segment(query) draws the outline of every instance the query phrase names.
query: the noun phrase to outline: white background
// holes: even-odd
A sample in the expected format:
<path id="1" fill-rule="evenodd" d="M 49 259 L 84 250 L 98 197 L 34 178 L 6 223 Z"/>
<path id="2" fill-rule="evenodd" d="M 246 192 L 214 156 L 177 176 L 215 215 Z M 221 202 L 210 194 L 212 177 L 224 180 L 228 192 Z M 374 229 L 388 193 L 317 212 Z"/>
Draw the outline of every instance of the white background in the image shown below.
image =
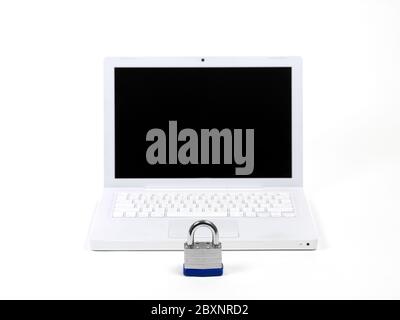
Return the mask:
<path id="1" fill-rule="evenodd" d="M 0 298 L 355 298 L 400 298 L 400 212 L 399 208 L 400 152 L 400 6 L 398 1 L 220 1 L 151 1 L 33 1 L 3 0 L 0 7 Z M 225 252 L 223 258 L 227 274 L 219 278 L 187 278 L 180 275 L 183 256 L 182 252 L 130 252 L 96 253 L 85 249 L 86 235 L 95 203 L 101 195 L 103 172 L 103 57 L 108 56 L 272 56 L 301 55 L 304 60 L 304 165 L 305 189 L 313 207 L 321 234 L 320 249 L 314 252 Z"/>

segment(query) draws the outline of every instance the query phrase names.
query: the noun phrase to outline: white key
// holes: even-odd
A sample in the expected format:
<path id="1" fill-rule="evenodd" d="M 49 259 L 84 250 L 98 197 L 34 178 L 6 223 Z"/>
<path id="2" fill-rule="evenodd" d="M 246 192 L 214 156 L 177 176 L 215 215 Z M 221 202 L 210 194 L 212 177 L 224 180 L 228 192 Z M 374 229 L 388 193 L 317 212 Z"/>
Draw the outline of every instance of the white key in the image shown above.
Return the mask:
<path id="1" fill-rule="evenodd" d="M 205 213 L 201 216 L 208 217 L 227 217 L 228 215 L 227 211 L 216 211 L 208 212 L 210 211 L 205 211 Z"/>
<path id="2" fill-rule="evenodd" d="M 188 211 L 183 211 L 181 214 L 182 217 L 186 217 L 184 216 L 191 217 L 200 217 L 201 215 L 200 211 L 196 210 L 191 210 L 193 211 L 186 210 Z"/>
<path id="3" fill-rule="evenodd" d="M 112 216 L 115 218 L 120 218 L 124 216 L 124 211 L 116 210 L 114 210 Z"/>
<path id="4" fill-rule="evenodd" d="M 254 211 L 247 211 L 246 213 L 245 211 L 245 216 L 248 217 L 257 217 L 257 213 Z"/>
<path id="5" fill-rule="evenodd" d="M 281 211 L 271 211 L 270 213 L 271 217 L 281 217 Z"/>
<path id="6" fill-rule="evenodd" d="M 136 217 L 136 211 L 125 211 L 125 217 L 131 217 L 129 218 L 133 217 Z"/>
<path id="7" fill-rule="evenodd" d="M 127 204 L 131 205 L 132 204 L 132 200 L 116 200 L 116 202 L 114 203 L 119 204 Z"/>
<path id="8" fill-rule="evenodd" d="M 186 216 L 193 217 L 206 217 L 207 213 L 206 211 L 202 211 L 197 209 L 194 210 L 189 212 L 185 212 L 185 216 L 188 215 Z"/>
<path id="9" fill-rule="evenodd" d="M 271 207 L 273 208 L 268 208 L 268 211 L 271 212 L 281 212 L 282 211 L 281 208 L 275 207 Z"/>
<path id="10" fill-rule="evenodd" d="M 188 215 L 191 216 L 201 214 L 202 210 L 199 208 L 193 207 L 189 207 L 182 210 L 183 213 Z"/>
<path id="11" fill-rule="evenodd" d="M 178 217 L 182 216 L 181 212 L 176 210 L 177 209 L 173 209 L 169 208 L 166 212 L 166 216 L 169 217 Z"/>
<path id="12" fill-rule="evenodd" d="M 285 217 L 295 217 L 296 215 L 294 211 L 288 211 L 286 212 L 282 212 L 282 215 Z"/>
<path id="13" fill-rule="evenodd" d="M 114 206 L 114 210 L 119 211 L 128 211 L 133 209 L 134 208 L 131 204 L 130 206 L 128 205 L 118 205 L 118 204 Z"/>
<path id="14" fill-rule="evenodd" d="M 243 217 L 243 212 L 241 211 L 230 211 L 230 216 L 233 217 Z"/>
<path id="15" fill-rule="evenodd" d="M 257 209 L 256 207 L 254 211 L 257 213 L 260 212 L 267 212 L 267 208 L 263 207 L 258 207 Z"/>
<path id="16" fill-rule="evenodd" d="M 150 214 L 151 217 L 164 217 L 165 213 L 165 210 L 154 210 L 156 211 L 152 211 Z"/>
<path id="17" fill-rule="evenodd" d="M 148 212 L 146 211 L 140 211 L 137 213 L 137 217 L 142 218 L 147 218 L 148 216 Z"/>
<path id="18" fill-rule="evenodd" d="M 257 215 L 259 217 L 270 217 L 270 214 L 267 212 L 258 212 Z"/>

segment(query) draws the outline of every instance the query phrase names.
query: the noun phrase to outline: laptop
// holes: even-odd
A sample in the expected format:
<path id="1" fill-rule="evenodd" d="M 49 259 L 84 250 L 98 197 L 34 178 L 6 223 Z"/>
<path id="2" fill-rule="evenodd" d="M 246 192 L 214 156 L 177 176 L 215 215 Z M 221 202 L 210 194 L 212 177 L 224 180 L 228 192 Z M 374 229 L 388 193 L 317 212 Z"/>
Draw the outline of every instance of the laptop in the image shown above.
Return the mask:
<path id="1" fill-rule="evenodd" d="M 299 57 L 169 57 L 165 58 L 106 58 L 105 63 L 105 115 L 104 191 L 95 211 L 89 233 L 89 242 L 91 250 L 182 250 L 190 226 L 196 221 L 203 219 L 211 221 L 217 226 L 223 250 L 311 250 L 317 248 L 317 231 L 303 192 L 302 157 L 302 63 Z M 199 241 L 207 241 L 211 236 L 206 228 L 200 228 L 194 237 Z"/>

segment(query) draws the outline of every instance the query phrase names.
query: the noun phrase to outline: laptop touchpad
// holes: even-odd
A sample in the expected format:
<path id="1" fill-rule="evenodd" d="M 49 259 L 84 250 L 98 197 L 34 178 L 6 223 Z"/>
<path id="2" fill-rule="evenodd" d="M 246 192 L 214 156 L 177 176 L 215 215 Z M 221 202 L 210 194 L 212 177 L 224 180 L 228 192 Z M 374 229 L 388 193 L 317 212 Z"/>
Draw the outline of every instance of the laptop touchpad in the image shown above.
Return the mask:
<path id="1" fill-rule="evenodd" d="M 191 220 L 178 220 L 169 222 L 169 228 L 168 232 L 169 238 L 179 238 L 186 239 L 188 234 L 189 227 L 197 220 L 193 219 Z M 234 221 L 215 221 L 214 219 L 213 223 L 217 226 L 219 233 L 219 238 L 235 238 L 239 237 L 238 224 Z M 200 228 L 196 230 L 195 238 L 204 241 L 204 238 L 211 239 L 211 233 L 209 229 L 205 227 L 206 228 Z"/>

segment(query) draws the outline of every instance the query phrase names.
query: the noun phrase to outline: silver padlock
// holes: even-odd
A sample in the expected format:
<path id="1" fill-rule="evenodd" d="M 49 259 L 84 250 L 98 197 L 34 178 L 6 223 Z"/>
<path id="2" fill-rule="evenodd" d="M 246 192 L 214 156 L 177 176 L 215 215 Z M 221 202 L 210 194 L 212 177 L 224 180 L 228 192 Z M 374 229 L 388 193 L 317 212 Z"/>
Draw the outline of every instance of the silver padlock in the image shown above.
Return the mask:
<path id="1" fill-rule="evenodd" d="M 185 276 L 219 276 L 223 274 L 222 253 L 222 247 L 219 238 L 217 227 L 212 222 L 205 220 L 199 220 L 192 224 L 189 230 L 187 241 L 184 245 L 184 261 L 183 272 Z M 212 241 L 210 242 L 195 242 L 194 238 L 195 236 L 195 232 L 202 227 L 206 227 L 211 231 Z"/>

